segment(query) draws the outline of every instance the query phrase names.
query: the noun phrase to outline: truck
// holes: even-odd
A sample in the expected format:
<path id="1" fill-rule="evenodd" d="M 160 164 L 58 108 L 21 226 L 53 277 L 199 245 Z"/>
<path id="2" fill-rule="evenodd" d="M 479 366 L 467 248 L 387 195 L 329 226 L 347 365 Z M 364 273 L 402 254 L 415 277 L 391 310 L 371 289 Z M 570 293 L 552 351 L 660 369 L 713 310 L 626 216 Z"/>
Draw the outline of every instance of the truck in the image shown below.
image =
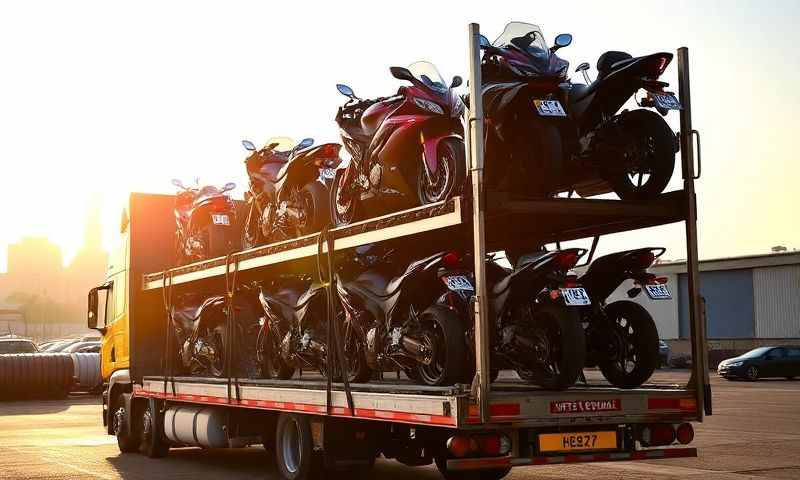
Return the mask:
<path id="1" fill-rule="evenodd" d="M 88 325 L 102 332 L 103 422 L 109 435 L 115 435 L 121 452 L 141 452 L 152 458 L 164 457 L 173 446 L 224 448 L 261 444 L 275 456 L 280 476 L 291 480 L 308 478 L 323 468 L 355 473 L 369 471 L 378 455 L 414 466 L 435 464 L 446 478 L 502 478 L 515 466 L 659 459 L 696 456 L 693 424 L 712 412 L 698 279 L 695 179 L 699 178 L 699 152 L 695 168 L 687 48 L 678 51 L 682 187 L 646 203 L 604 199 L 558 198 L 487 202 L 482 186 L 482 118 L 479 100 L 469 110 L 467 145 L 471 189 L 451 199 L 192 264 L 174 267 L 173 196 L 132 193 L 120 224 L 120 247 L 111 257 L 106 280 L 88 295 Z M 476 374 L 471 384 L 424 386 L 392 378 L 349 384 L 316 375 L 287 380 L 236 377 L 229 371 L 225 377 L 176 376 L 169 363 L 169 313 L 175 295 L 182 292 L 235 296 L 238 282 L 255 281 L 290 272 L 314 272 L 335 253 L 382 241 L 424 246 L 439 243 L 472 250 L 476 262 L 474 302 Z M 584 382 L 562 391 L 549 391 L 508 378 L 491 381 L 485 294 L 484 254 L 503 247 L 512 238 L 534 239 L 542 244 L 593 238 L 593 251 L 599 236 L 679 222 L 685 225 L 688 262 L 688 298 L 693 361 L 690 380 L 685 384 L 646 384 L 638 388 L 620 389 L 601 382 Z M 478 25 L 470 24 L 471 98 L 479 85 Z"/>

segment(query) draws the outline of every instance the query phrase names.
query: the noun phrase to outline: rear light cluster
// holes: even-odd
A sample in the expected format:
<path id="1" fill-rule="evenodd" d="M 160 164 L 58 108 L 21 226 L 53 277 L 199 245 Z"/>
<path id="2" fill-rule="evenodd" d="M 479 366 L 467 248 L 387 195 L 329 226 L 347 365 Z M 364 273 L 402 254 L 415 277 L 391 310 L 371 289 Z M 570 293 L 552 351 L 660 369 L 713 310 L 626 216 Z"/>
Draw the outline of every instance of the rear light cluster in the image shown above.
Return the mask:
<path id="1" fill-rule="evenodd" d="M 230 202 L 228 198 L 224 196 L 219 196 L 211 199 L 210 204 L 214 207 L 218 209 L 222 209 L 224 210 L 230 208 Z"/>
<path id="2" fill-rule="evenodd" d="M 578 253 L 574 252 L 564 252 L 555 257 L 554 262 L 557 268 L 562 271 L 566 271 L 571 269 L 577 264 L 579 257 Z"/>
<path id="3" fill-rule="evenodd" d="M 449 268 L 456 268 L 459 264 L 459 257 L 458 253 L 454 251 L 450 251 L 442 257 L 442 261 L 443 265 Z"/>
<path id="4" fill-rule="evenodd" d="M 509 454 L 511 450 L 511 440 L 507 435 L 500 433 L 493 433 L 489 434 L 457 435 L 448 439 L 447 444 L 448 451 L 456 458 L 473 457 L 491 457 L 504 456 Z"/>
<path id="5" fill-rule="evenodd" d="M 685 445 L 691 442 L 694 437 L 693 426 L 689 423 L 683 423 L 679 425 L 667 424 L 650 424 L 646 425 L 639 430 L 638 439 L 644 447 L 670 445 L 676 442 Z"/>
<path id="6" fill-rule="evenodd" d="M 666 69 L 672 58 L 668 56 L 659 56 L 651 59 L 648 65 L 649 74 L 650 73 L 657 77 L 661 75 Z"/>
<path id="7" fill-rule="evenodd" d="M 633 259 L 633 263 L 637 266 L 641 268 L 647 268 L 651 266 L 655 260 L 655 254 L 651 251 L 647 252 L 643 252 L 636 255 Z"/>

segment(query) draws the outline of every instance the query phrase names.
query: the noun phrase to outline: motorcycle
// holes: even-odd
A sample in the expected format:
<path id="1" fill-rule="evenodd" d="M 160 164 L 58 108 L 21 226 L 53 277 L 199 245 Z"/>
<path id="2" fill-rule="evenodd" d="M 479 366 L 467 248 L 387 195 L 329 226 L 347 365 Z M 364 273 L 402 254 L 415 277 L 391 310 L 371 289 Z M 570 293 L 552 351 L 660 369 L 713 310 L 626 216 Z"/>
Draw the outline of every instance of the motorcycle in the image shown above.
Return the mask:
<path id="1" fill-rule="evenodd" d="M 237 247 L 232 230 L 235 224 L 236 214 L 235 204 L 226 193 L 236 188 L 234 183 L 228 183 L 221 189 L 213 186 L 193 187 L 185 187 L 181 181 L 174 179 L 171 183 L 182 190 L 176 196 L 174 211 L 177 229 L 176 240 L 176 252 L 179 265 L 225 255 Z"/>
<path id="2" fill-rule="evenodd" d="M 329 197 L 327 184 L 334 175 L 334 170 L 341 161 L 339 157 L 340 144 L 328 143 L 311 148 L 314 139 L 307 138 L 295 145 L 293 140 L 283 137 L 269 139 L 263 149 L 257 150 L 252 142 L 244 139 L 243 146 L 251 153 L 245 161 L 249 182 L 249 191 L 245 194 L 248 212 L 242 234 L 242 247 L 248 249 L 263 244 L 290 239 L 319 231 L 329 220 Z"/>
<path id="3" fill-rule="evenodd" d="M 371 371 L 402 370 L 412 379 L 428 385 L 449 385 L 462 380 L 467 358 L 463 322 L 455 312 L 435 303 L 438 293 L 444 289 L 436 271 L 437 267 L 451 261 L 454 255 L 442 252 L 408 263 L 405 268 L 399 268 L 392 257 L 394 250 L 388 250 L 382 255 L 369 254 L 376 258 L 351 279 L 343 279 L 340 272 L 337 281 L 337 289 L 342 309 L 340 321 L 343 326 L 344 349 L 349 379 L 354 382 L 367 382 L 371 376 Z"/>
<path id="4" fill-rule="evenodd" d="M 585 307 L 584 316 L 587 340 L 587 366 L 598 365 L 604 376 L 612 385 L 622 388 L 636 388 L 648 380 L 659 364 L 659 336 L 655 322 L 646 309 L 639 304 L 628 300 L 622 300 L 606 303 L 607 298 L 626 280 L 632 279 L 635 286 L 628 291 L 629 298 L 635 298 L 644 289 L 652 300 L 670 299 L 671 295 L 665 277 L 659 277 L 646 271 L 666 249 L 660 248 L 640 248 L 606 255 L 593 261 L 584 275 L 577 280 L 585 287 L 591 300 L 591 307 Z"/>
<path id="5" fill-rule="evenodd" d="M 307 276 L 284 276 L 261 287 L 259 297 L 264 314 L 257 341 L 258 362 L 262 367 L 262 375 L 267 378 L 290 379 L 298 368 L 316 368 L 321 374 L 326 375 L 328 354 L 325 324 L 321 322 L 327 314 L 324 285 L 313 281 Z"/>
<path id="6" fill-rule="evenodd" d="M 606 52 L 597 60 L 598 78 L 592 83 L 586 73 L 588 62 L 578 66 L 588 84 L 573 83 L 567 76 L 569 63 L 555 55 L 558 50 L 571 44 L 571 34 L 557 35 L 553 47 L 548 47 L 539 26 L 512 21 L 492 44 L 483 36 L 480 41 L 484 54 L 482 61 L 482 99 L 487 120 L 486 145 L 487 184 L 515 193 L 549 197 L 568 192 L 585 197 L 614 192 L 623 200 L 645 201 L 659 195 L 666 187 L 672 175 L 678 144 L 675 134 L 662 117 L 670 110 L 682 108 L 674 94 L 664 90 L 669 84 L 658 80 L 672 59 L 672 54 L 662 52 L 635 58 L 624 52 Z M 616 112 L 642 88 L 647 93 L 638 106 L 655 108 L 661 115 L 645 108 Z"/>
<path id="7" fill-rule="evenodd" d="M 581 249 L 566 249 L 558 251 L 542 251 L 520 256 L 515 268 L 506 268 L 490 257 L 486 263 L 486 276 L 490 319 L 491 379 L 495 380 L 500 369 L 513 368 L 523 381 L 553 390 L 563 390 L 574 384 L 584 367 L 585 355 L 585 335 L 581 324 L 578 307 L 588 305 L 589 297 L 578 283 L 568 281 L 568 272 L 586 251 Z M 458 261 L 438 272 L 447 289 L 438 302 L 459 313 L 461 317 L 469 318 L 470 302 L 474 294 L 474 275 L 469 267 Z M 475 337 L 474 328 L 470 321 L 465 339 L 473 356 Z M 469 369 L 465 379 L 474 375 L 474 369 Z"/>
<path id="8" fill-rule="evenodd" d="M 358 219 L 445 200 L 460 190 L 465 178 L 465 158 L 461 117 L 464 110 L 463 102 L 453 89 L 463 82 L 457 75 L 448 86 L 432 63 L 422 61 L 411 64 L 408 68 L 391 67 L 390 72 L 397 79 L 409 81 L 412 86 L 401 86 L 395 96 L 366 100 L 359 99 L 350 87 L 338 83 L 337 90 L 349 99 L 337 112 L 336 119 L 344 145 L 352 158 L 347 166 L 337 171 L 331 189 L 332 220 L 335 226 L 348 224 Z"/>
<path id="9" fill-rule="evenodd" d="M 194 375 L 221 377 L 225 375 L 226 357 L 232 348 L 236 355 L 228 360 L 237 362 L 233 365 L 233 373 L 237 375 L 255 376 L 255 365 L 252 360 L 255 356 L 254 347 L 237 345 L 240 340 L 250 338 L 255 332 L 259 325 L 253 320 L 258 318 L 253 291 L 249 287 L 240 286 L 233 304 L 236 320 L 234 324 L 233 338 L 229 338 L 228 320 L 229 314 L 225 296 L 221 295 L 206 297 L 195 293 L 179 295 L 171 307 L 171 321 L 175 335 L 175 359 L 183 373 Z"/>

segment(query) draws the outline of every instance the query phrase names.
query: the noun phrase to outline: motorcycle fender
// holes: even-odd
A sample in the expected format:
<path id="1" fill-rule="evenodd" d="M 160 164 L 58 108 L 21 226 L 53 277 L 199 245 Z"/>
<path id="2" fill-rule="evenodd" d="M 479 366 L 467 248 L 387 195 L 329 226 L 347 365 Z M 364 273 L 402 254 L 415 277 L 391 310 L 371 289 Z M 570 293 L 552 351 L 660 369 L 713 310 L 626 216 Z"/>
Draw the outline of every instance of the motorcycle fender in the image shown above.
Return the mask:
<path id="1" fill-rule="evenodd" d="M 437 153 L 439 145 L 443 140 L 450 138 L 456 139 L 460 141 L 464 141 L 461 136 L 454 134 L 441 135 L 433 138 L 428 138 L 424 137 L 424 132 L 420 134 L 424 138 L 423 145 L 423 155 L 426 168 L 429 175 L 435 175 L 438 169 L 438 158 Z"/>

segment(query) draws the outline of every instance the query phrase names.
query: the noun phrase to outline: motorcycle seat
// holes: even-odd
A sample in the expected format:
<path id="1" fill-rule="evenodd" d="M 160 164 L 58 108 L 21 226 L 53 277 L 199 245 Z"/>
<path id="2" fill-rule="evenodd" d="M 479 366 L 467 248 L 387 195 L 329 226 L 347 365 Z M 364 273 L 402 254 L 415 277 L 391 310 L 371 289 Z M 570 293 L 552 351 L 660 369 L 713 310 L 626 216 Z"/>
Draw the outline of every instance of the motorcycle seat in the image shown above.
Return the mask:
<path id="1" fill-rule="evenodd" d="M 540 259 L 552 253 L 548 251 L 538 251 L 536 252 L 528 253 L 520 256 L 517 262 L 516 267 L 518 268 L 528 264 L 537 262 Z"/>
<path id="2" fill-rule="evenodd" d="M 632 62 L 636 59 L 626 52 L 618 51 L 607 51 L 601 55 L 598 59 L 596 67 L 598 72 L 598 76 L 596 81 L 598 81 L 617 69 L 621 68 L 627 64 Z"/>

